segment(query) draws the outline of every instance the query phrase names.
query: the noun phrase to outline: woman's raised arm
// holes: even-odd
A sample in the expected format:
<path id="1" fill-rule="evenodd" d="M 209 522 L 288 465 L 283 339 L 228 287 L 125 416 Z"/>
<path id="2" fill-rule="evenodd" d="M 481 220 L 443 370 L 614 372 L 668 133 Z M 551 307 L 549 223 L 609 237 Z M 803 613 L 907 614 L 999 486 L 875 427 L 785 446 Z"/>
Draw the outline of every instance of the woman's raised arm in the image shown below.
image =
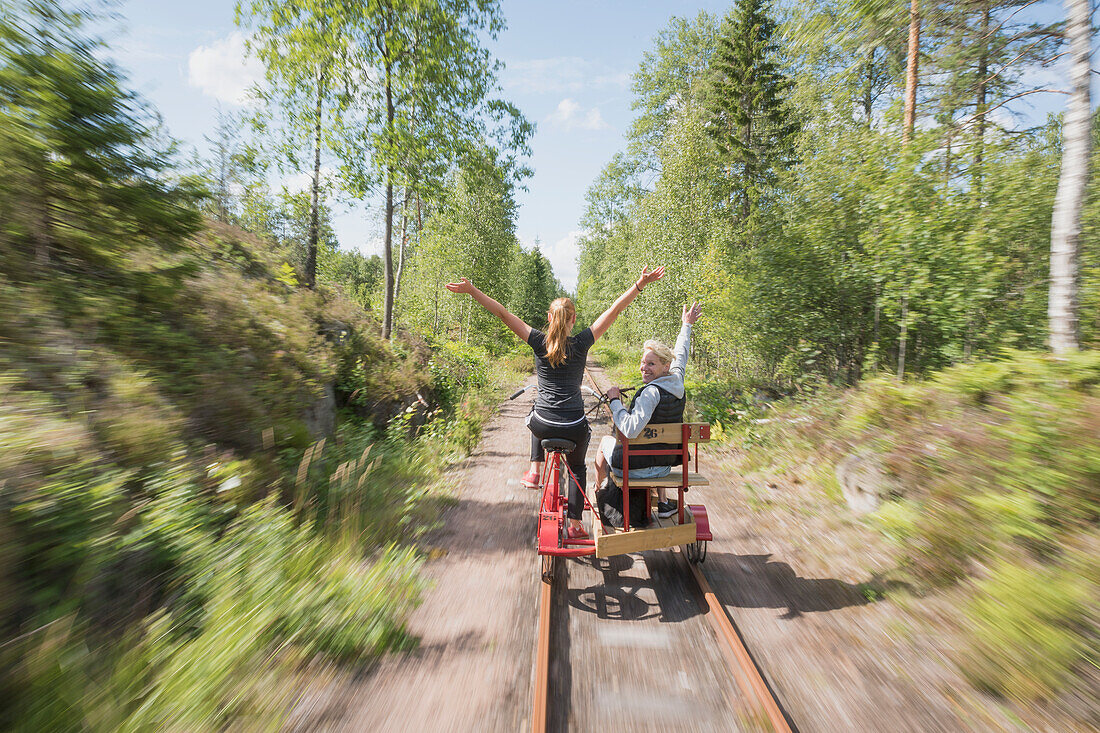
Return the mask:
<path id="1" fill-rule="evenodd" d="M 639 279 L 626 291 L 602 314 L 596 320 L 591 327 L 594 339 L 598 339 L 607 331 L 617 318 L 647 285 L 663 277 L 665 269 L 662 265 L 651 271 L 644 267 Z"/>
<path id="2" fill-rule="evenodd" d="M 461 278 L 459 282 L 446 284 L 445 287 L 451 292 L 470 295 L 483 307 L 489 312 L 497 317 L 526 344 L 531 332 L 531 327 L 509 311 L 504 306 L 481 291 L 466 278 Z"/>

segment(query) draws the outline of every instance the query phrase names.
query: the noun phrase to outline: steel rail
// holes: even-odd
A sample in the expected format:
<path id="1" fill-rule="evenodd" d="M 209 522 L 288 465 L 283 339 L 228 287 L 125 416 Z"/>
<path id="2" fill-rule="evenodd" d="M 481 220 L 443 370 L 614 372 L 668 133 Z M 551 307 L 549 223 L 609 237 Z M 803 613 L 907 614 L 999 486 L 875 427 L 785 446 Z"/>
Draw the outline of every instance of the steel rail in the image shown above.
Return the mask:
<path id="1" fill-rule="evenodd" d="M 550 646 L 549 642 L 550 628 L 551 594 L 551 583 L 542 579 L 539 618 L 539 633 L 537 645 L 536 673 L 532 721 L 532 733 L 545 733 L 547 724 L 549 677 L 549 660 Z"/>
<path id="2" fill-rule="evenodd" d="M 697 564 L 688 561 L 682 546 L 679 549 L 692 573 L 708 607 L 707 617 L 719 640 L 726 643 L 720 645 L 729 667 L 747 699 L 755 702 L 757 707 L 764 712 L 776 733 L 792 733 L 792 730 L 775 697 L 748 651 L 740 635 Z"/>

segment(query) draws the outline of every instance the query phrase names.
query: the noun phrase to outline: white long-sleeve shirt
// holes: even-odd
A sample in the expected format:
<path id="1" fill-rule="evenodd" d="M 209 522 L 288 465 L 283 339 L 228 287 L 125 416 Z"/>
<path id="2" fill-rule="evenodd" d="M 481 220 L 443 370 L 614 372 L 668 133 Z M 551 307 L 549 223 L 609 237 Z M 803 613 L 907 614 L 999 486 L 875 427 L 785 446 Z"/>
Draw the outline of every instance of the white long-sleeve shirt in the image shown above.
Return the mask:
<path id="1" fill-rule="evenodd" d="M 649 422 L 660 400 L 660 388 L 669 392 L 678 398 L 683 398 L 685 391 L 684 381 L 690 344 L 691 324 L 683 324 L 674 348 L 674 358 L 668 374 L 657 378 L 645 385 L 635 398 L 633 411 L 628 410 L 620 399 L 614 399 L 610 403 L 615 426 L 629 439 L 637 437 Z"/>

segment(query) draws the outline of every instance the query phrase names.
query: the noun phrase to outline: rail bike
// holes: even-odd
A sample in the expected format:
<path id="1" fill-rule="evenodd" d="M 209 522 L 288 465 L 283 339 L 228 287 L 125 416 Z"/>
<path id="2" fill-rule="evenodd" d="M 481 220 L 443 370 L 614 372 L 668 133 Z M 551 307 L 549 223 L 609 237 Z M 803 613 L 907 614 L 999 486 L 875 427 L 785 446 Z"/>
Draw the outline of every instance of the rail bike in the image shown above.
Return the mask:
<path id="1" fill-rule="evenodd" d="M 710 425 L 705 423 L 667 423 L 647 425 L 636 438 L 629 439 L 612 425 L 623 452 L 623 477 L 613 479 L 621 484 L 623 525 L 619 527 L 606 522 L 585 491 L 581 492 L 585 511 L 590 512 L 592 532 L 585 538 L 571 538 L 567 536 L 568 481 L 576 481 L 565 459 L 576 446 L 572 441 L 561 439 L 545 439 L 541 441 L 546 456 L 538 488 L 541 493 L 536 535 L 538 553 L 542 558 L 542 578 L 548 582 L 553 578 L 554 558 L 604 557 L 681 546 L 690 562 L 699 563 L 705 561 L 707 544 L 712 538 L 706 508 L 701 504 L 685 505 L 685 493 L 692 487 L 707 486 L 709 482 L 698 470 L 699 446 L 710 441 Z M 629 463 L 631 455 L 680 455 L 681 461 L 667 476 L 656 478 L 629 478 Z M 654 491 L 660 488 L 678 490 L 677 515 L 665 518 L 657 516 L 653 506 Z M 630 501 L 644 501 L 644 526 L 630 526 Z M 609 402 L 603 394 L 582 385 L 581 391 L 598 399 L 588 415 Z M 508 398 L 513 400 L 536 386 L 530 385 L 515 392 Z M 652 447 L 660 444 L 678 444 L 670 448 Z"/>

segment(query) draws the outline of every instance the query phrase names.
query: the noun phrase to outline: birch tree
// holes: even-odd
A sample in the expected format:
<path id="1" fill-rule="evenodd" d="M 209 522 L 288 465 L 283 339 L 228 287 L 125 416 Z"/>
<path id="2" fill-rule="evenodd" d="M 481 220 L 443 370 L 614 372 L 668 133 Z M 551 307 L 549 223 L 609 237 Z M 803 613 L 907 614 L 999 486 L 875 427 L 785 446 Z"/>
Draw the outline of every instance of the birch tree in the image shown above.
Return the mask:
<path id="1" fill-rule="evenodd" d="M 491 0 L 380 0 L 364 4 L 346 0 L 348 28 L 354 40 L 354 73 L 348 77 L 344 102 L 351 118 L 341 124 L 342 173 L 346 188 L 363 197 L 380 187 L 384 193 L 383 242 L 384 298 L 382 332 L 385 339 L 392 333 L 395 282 L 393 247 L 396 188 L 406 183 L 418 192 L 441 180 L 451 163 L 469 156 L 481 145 L 490 141 L 503 151 L 502 164 L 510 175 L 521 176 L 526 170 L 518 158 L 529 152 L 526 143 L 533 129 L 513 105 L 492 96 L 498 89 L 497 75 L 500 65 L 483 45 L 483 38 L 494 39 L 505 26 L 497 3 Z"/>
<path id="2" fill-rule="evenodd" d="M 284 170 L 303 171 L 309 164 L 310 180 L 310 221 L 304 272 L 305 284 L 311 288 L 315 286 L 322 200 L 321 161 L 323 151 L 328 147 L 326 131 L 334 120 L 335 97 L 348 51 L 344 22 L 346 16 L 343 0 L 250 0 L 237 3 L 237 23 L 245 27 L 255 26 L 249 46 L 265 65 L 266 84 L 253 91 L 264 107 L 257 119 L 259 129 L 275 132 L 279 142 L 279 159 Z M 308 151 L 309 159 L 300 157 L 301 150 Z"/>
<path id="3" fill-rule="evenodd" d="M 1088 0 L 1065 0 L 1068 20 L 1066 34 L 1070 44 L 1072 89 L 1063 126 L 1063 145 L 1062 162 L 1052 221 L 1048 315 L 1051 349 L 1056 355 L 1078 349 L 1077 256 L 1081 225 L 1081 217 L 1089 175 L 1088 167 L 1090 148 L 1090 74 L 1092 29 L 1090 4 Z"/>

